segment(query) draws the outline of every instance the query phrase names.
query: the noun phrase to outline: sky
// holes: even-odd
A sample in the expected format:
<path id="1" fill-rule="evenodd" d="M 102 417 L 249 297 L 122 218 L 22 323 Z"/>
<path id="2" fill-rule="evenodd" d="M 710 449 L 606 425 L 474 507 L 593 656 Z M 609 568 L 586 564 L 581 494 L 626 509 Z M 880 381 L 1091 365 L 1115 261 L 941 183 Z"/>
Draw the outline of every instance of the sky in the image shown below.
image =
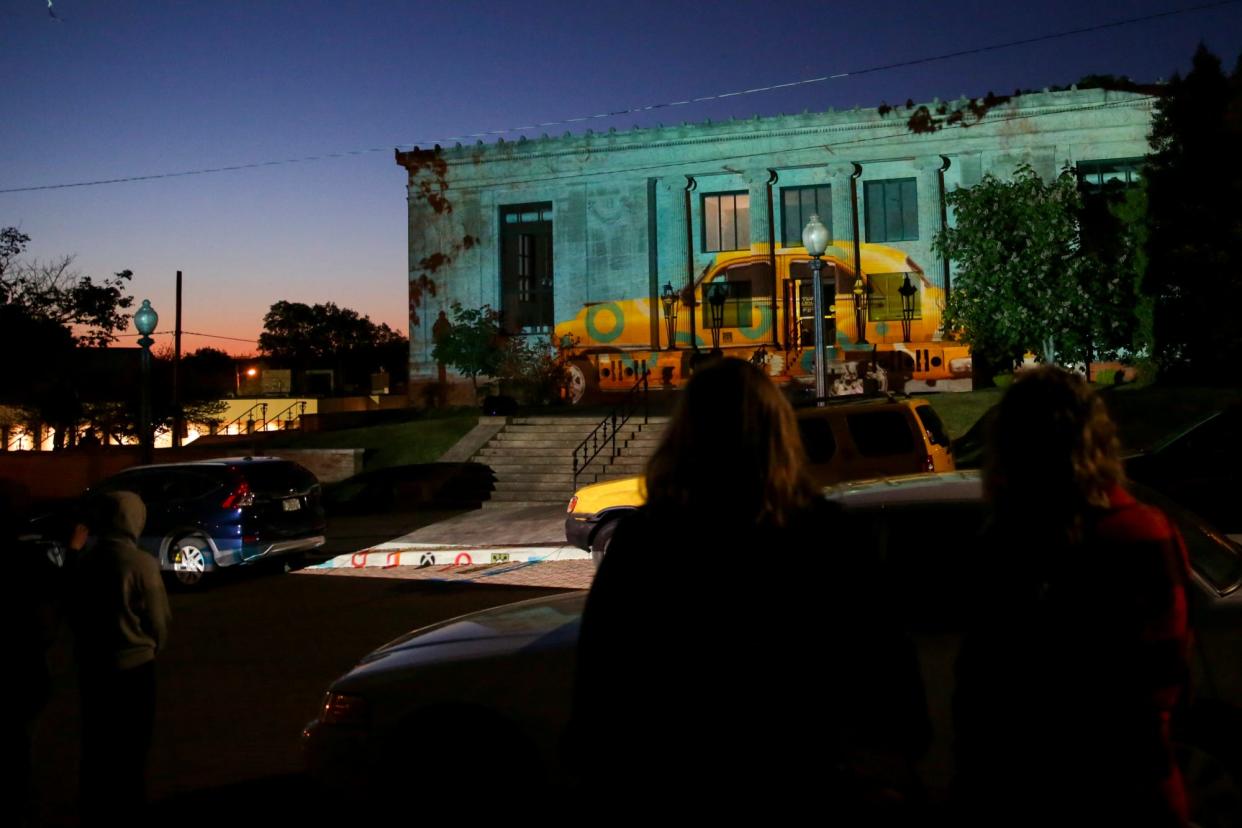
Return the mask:
<path id="1" fill-rule="evenodd" d="M 873 2 L 850 4 L 678 0 L 467 2 L 297 0 L 53 0 L 54 20 L 45 0 L 0 0 L 0 191 L 352 153 L 320 160 L 90 186 L 0 193 L 0 227 L 16 226 L 33 238 L 26 254 L 42 260 L 72 253 L 81 273 L 99 278 L 130 268 L 136 304 L 150 298 L 164 331 L 172 329 L 175 271 L 184 271 L 183 330 L 215 335 L 185 337 L 184 350 L 210 345 L 249 354 L 268 308 L 276 301 L 334 302 L 401 330 L 407 330 L 406 173 L 393 162 L 393 147 L 452 142 L 462 136 L 845 73 L 834 80 L 591 121 L 594 130 L 905 102 L 1072 83 L 1086 74 L 1115 74 L 1152 82 L 1186 70 L 1200 41 L 1232 67 L 1242 46 L 1242 0 L 1170 16 L 1004 48 L 985 47 L 1206 4 L 1212 0 L 1102 0 Z M 908 67 L 892 65 L 962 51 L 971 53 Z M 514 135 L 564 134 L 566 125 Z"/>

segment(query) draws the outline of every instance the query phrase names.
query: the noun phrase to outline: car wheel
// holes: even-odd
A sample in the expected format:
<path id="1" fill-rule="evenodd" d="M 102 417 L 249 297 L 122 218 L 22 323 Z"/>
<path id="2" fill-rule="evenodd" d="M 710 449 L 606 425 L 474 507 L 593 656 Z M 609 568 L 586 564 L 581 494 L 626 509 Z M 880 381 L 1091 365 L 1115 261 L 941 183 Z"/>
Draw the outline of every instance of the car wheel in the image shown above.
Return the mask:
<path id="1" fill-rule="evenodd" d="M 583 404 L 598 390 L 598 379 L 592 365 L 588 362 L 579 360 L 569 363 L 566 369 L 567 382 L 566 389 L 566 400 L 573 405 Z"/>
<path id="2" fill-rule="evenodd" d="M 592 558 L 595 568 L 599 567 L 608 549 L 619 519 L 613 518 L 600 525 L 591 537 L 589 545 Z"/>
<path id="3" fill-rule="evenodd" d="M 206 579 L 213 562 L 209 543 L 201 535 L 192 535 L 179 538 L 169 546 L 168 554 L 172 569 L 173 580 L 178 586 L 189 589 L 200 588 Z"/>

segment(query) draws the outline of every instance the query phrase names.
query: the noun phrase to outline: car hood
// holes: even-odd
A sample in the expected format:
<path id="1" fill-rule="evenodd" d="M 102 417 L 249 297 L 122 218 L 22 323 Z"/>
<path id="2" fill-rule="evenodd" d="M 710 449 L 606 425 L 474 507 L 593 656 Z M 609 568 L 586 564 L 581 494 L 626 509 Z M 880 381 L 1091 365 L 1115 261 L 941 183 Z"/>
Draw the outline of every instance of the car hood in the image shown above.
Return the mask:
<path id="1" fill-rule="evenodd" d="M 409 666 L 416 663 L 498 656 L 528 648 L 571 646 L 576 642 L 578 625 L 587 594 L 584 590 L 513 603 L 462 616 L 434 625 L 412 631 L 377 649 L 363 658 L 355 669 L 354 673 Z"/>

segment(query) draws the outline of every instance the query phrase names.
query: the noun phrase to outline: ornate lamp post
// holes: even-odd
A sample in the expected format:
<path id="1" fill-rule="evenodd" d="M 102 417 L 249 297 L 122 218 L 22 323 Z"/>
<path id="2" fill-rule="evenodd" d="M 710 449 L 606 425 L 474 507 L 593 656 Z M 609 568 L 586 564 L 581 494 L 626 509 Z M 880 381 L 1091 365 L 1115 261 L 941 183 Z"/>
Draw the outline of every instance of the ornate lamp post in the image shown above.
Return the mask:
<path id="1" fill-rule="evenodd" d="M 713 344 L 712 353 L 716 355 L 720 354 L 720 330 L 723 325 L 724 307 L 728 292 L 727 285 L 721 282 L 717 282 L 712 284 L 708 291 L 709 321 Z"/>
<path id="2" fill-rule="evenodd" d="M 670 282 L 664 286 L 661 298 L 664 314 L 668 343 L 667 350 L 676 350 L 675 336 L 676 328 L 676 320 L 678 312 L 678 297 Z"/>
<path id="3" fill-rule="evenodd" d="M 139 425 L 139 437 L 141 449 L 141 463 L 150 464 L 153 458 L 153 441 L 150 398 L 150 382 L 151 364 L 150 347 L 154 341 L 150 336 L 154 331 L 158 322 L 158 315 L 151 305 L 149 300 L 143 300 L 141 307 L 134 315 L 134 325 L 141 336 L 138 340 L 138 344 L 142 350 L 141 357 L 141 395 Z"/>
<path id="4" fill-rule="evenodd" d="M 853 299 L 857 334 L 855 344 L 868 344 L 865 334 L 866 313 L 868 304 L 867 290 L 864 286 L 864 279 L 860 272 L 856 277 L 853 293 Z"/>
<path id="5" fill-rule="evenodd" d="M 829 237 L 827 228 L 822 223 L 818 215 L 812 215 L 802 233 L 802 242 L 811 258 L 812 275 L 815 348 L 814 354 L 815 398 L 821 402 L 827 397 L 826 364 L 826 345 L 823 334 L 824 307 L 822 276 L 823 263 L 822 257 L 828 247 Z"/>
<path id="6" fill-rule="evenodd" d="M 902 318 L 903 342 L 911 342 L 911 335 L 912 322 L 914 315 L 914 298 L 918 290 L 910 281 L 909 272 L 904 277 L 903 284 L 898 289 L 902 303 Z"/>

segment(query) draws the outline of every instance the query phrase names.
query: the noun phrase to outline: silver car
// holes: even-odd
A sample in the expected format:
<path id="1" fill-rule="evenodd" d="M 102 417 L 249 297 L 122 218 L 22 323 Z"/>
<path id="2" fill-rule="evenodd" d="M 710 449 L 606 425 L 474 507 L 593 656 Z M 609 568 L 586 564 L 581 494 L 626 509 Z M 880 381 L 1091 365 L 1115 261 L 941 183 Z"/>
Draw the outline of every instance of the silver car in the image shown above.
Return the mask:
<path id="1" fill-rule="evenodd" d="M 376 650 L 329 688 L 317 717 L 303 731 L 305 754 L 311 774 L 332 790 L 369 791 L 396 767 L 411 767 L 421 756 L 435 766 L 519 768 L 523 781 L 552 785 L 568 780 L 573 769 L 563 768 L 558 751 L 569 713 L 579 621 L 587 592 L 580 591 L 493 608 L 418 630 Z M 950 775 L 952 673 L 960 638 L 961 583 L 979 581 L 960 577 L 970 544 L 985 514 L 978 472 L 949 472 L 844 484 L 826 490 L 826 496 L 859 517 L 868 528 L 873 548 L 886 563 L 908 627 L 918 647 L 936 740 L 920 765 L 921 777 L 934 801 L 946 797 Z M 1185 533 L 1194 579 L 1190 597 L 1197 638 L 1194 684 L 1196 697 L 1182 740 L 1182 760 L 1201 826 L 1242 824 L 1242 813 L 1242 633 L 1242 548 L 1179 508 L 1144 490 L 1139 496 L 1166 509 Z"/>

